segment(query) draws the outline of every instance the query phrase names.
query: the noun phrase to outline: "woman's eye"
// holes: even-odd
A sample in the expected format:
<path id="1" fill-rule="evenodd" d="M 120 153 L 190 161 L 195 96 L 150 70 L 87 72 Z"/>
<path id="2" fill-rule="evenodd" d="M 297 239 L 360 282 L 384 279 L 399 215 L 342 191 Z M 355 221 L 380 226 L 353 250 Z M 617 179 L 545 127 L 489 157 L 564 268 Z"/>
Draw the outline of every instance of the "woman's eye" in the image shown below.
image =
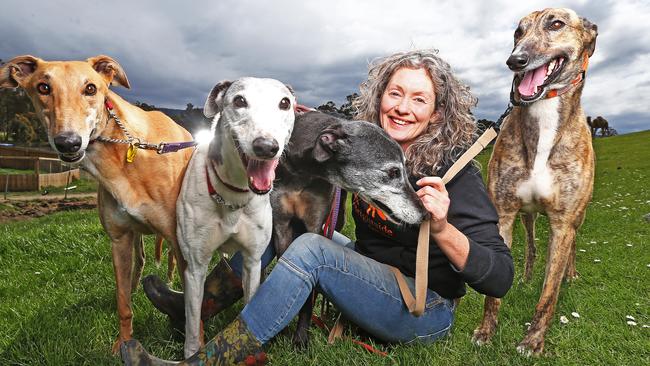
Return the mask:
<path id="1" fill-rule="evenodd" d="M 415 101 L 419 103 L 426 103 L 426 100 L 423 98 L 415 98 Z"/>

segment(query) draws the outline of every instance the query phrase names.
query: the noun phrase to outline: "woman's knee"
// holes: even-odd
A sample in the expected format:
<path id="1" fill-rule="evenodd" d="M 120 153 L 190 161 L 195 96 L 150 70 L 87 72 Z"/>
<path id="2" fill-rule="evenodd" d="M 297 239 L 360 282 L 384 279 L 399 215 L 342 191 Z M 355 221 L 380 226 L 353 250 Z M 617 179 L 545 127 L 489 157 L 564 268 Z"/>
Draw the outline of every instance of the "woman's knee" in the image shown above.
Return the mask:
<path id="1" fill-rule="evenodd" d="M 283 255 L 282 258 L 296 265 L 302 269 L 309 270 L 326 265 L 338 254 L 333 252 L 341 249 L 339 245 L 333 243 L 328 239 L 320 235 L 312 233 L 305 233 L 295 239 Z"/>

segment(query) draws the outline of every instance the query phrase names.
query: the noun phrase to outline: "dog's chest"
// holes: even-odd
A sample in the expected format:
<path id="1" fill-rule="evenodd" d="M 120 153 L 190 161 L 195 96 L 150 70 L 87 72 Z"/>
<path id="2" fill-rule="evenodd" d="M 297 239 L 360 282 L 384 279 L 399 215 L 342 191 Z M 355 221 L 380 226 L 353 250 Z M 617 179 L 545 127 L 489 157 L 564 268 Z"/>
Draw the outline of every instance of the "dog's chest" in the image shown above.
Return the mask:
<path id="1" fill-rule="evenodd" d="M 553 99 L 543 100 L 535 103 L 528 108 L 528 117 L 531 123 L 537 123 L 538 131 L 538 136 L 532 168 L 530 169 L 528 179 L 522 182 L 517 189 L 516 193 L 522 202 L 524 211 L 535 211 L 541 200 L 549 199 L 553 194 L 554 171 L 548 166 L 549 158 L 555 142 L 558 128 L 560 115 L 558 110 L 559 102 L 558 97 Z"/>

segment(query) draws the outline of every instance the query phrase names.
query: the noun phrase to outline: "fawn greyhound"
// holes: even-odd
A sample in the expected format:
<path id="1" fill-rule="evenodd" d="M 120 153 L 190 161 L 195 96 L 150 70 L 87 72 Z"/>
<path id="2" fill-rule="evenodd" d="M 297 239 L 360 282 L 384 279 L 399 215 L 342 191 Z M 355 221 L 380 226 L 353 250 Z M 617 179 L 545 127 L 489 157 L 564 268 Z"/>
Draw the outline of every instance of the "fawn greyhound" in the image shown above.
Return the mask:
<path id="1" fill-rule="evenodd" d="M 109 89 L 110 84 L 130 88 L 126 73 L 117 62 L 108 56 L 96 56 L 83 61 L 50 62 L 31 56 L 21 56 L 11 60 L 0 69 L 0 87 L 21 87 L 28 93 L 39 117 L 46 127 L 50 144 L 58 153 L 61 160 L 68 163 L 79 164 L 99 182 L 98 197 L 98 209 L 101 222 L 111 241 L 112 256 L 117 289 L 117 305 L 120 323 L 119 337 L 113 346 L 113 352 L 117 352 L 121 343 L 132 336 L 132 321 L 131 294 L 138 284 L 144 260 L 141 238 L 143 234 L 156 233 L 177 247 L 176 230 L 176 202 L 185 170 L 192 153 L 189 149 L 159 156 L 156 151 L 146 150 L 154 147 L 161 152 L 166 149 L 146 142 L 177 141 L 188 141 L 192 139 L 188 132 L 160 112 L 146 112 L 130 104 Z M 183 259 L 177 255 L 180 272 L 185 266 Z M 145 149 L 134 156 L 136 149 Z M 134 268 L 134 249 L 136 254 L 136 262 Z M 131 162 L 126 161 L 127 152 Z"/>
<path id="2" fill-rule="evenodd" d="M 535 257 L 534 224 L 538 212 L 544 213 L 549 217 L 550 233 L 545 278 L 541 295 L 527 334 L 517 347 L 518 352 L 528 355 L 542 353 L 544 345 L 544 336 L 552 320 L 562 278 L 576 279 L 575 256 L 575 235 L 583 221 L 588 203 L 592 195 L 594 172 L 594 155 L 590 134 L 580 102 L 588 59 L 594 52 L 597 33 L 597 26 L 568 9 L 547 9 L 531 13 L 520 21 L 514 35 L 514 48 L 506 64 L 515 72 L 510 101 L 515 105 L 504 121 L 488 166 L 488 190 L 499 214 L 499 230 L 508 246 L 512 246 L 512 230 L 517 214 L 521 211 L 526 233 L 527 247 L 525 279 L 530 281 Z M 486 297 L 482 324 L 474 331 L 473 341 L 481 345 L 489 341 L 495 330 L 500 299 Z"/>

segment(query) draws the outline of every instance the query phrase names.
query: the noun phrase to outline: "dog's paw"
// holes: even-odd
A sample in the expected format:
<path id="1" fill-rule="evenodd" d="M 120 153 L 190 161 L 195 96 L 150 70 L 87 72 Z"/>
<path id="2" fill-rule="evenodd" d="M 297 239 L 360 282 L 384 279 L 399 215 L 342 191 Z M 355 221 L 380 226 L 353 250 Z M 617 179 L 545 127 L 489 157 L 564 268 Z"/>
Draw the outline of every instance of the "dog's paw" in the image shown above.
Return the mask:
<path id="1" fill-rule="evenodd" d="M 306 328 L 301 330 L 299 328 L 294 334 L 292 339 L 292 343 L 295 349 L 300 351 L 304 351 L 308 350 L 309 346 L 309 334 Z"/>
<path id="2" fill-rule="evenodd" d="M 482 326 L 476 329 L 475 329 L 472 337 L 472 341 L 475 345 L 480 346 L 482 346 L 490 343 L 494 330 L 492 329 L 486 329 L 486 328 Z"/>
<path id="3" fill-rule="evenodd" d="M 544 345 L 544 341 L 543 337 L 536 335 L 532 335 L 528 334 L 520 343 L 516 348 L 518 352 L 522 355 L 526 357 L 535 356 L 541 355 L 543 351 Z"/>

